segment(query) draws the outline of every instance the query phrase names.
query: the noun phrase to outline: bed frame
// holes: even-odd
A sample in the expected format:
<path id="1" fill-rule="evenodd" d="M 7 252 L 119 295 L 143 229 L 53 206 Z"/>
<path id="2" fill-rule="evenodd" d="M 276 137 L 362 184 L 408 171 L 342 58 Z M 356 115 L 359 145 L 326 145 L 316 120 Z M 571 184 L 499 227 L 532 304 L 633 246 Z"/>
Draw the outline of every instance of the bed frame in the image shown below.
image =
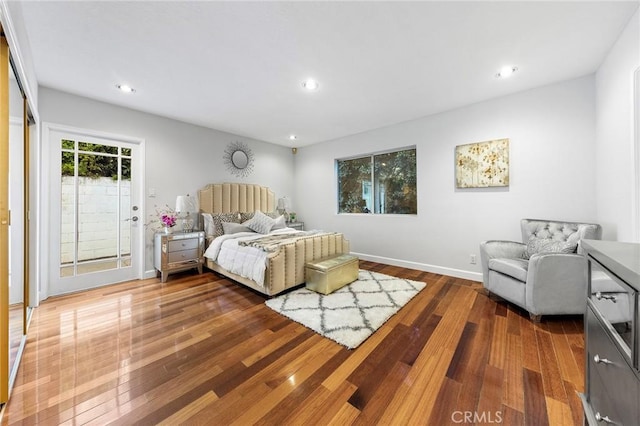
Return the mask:
<path id="1" fill-rule="evenodd" d="M 305 263 L 343 253 L 349 253 L 350 249 L 348 240 L 340 233 L 305 236 L 292 243 L 283 244 L 278 251 L 268 254 L 264 283 L 262 287 L 254 281 L 230 272 L 209 259 L 205 259 L 207 268 L 219 273 L 262 293 L 270 296 L 299 285 L 305 282 Z M 234 183 L 219 183 L 208 185 L 198 192 L 201 213 L 213 213 L 252 212 L 256 210 L 267 212 L 275 212 L 275 194 L 269 188 L 254 184 Z"/>

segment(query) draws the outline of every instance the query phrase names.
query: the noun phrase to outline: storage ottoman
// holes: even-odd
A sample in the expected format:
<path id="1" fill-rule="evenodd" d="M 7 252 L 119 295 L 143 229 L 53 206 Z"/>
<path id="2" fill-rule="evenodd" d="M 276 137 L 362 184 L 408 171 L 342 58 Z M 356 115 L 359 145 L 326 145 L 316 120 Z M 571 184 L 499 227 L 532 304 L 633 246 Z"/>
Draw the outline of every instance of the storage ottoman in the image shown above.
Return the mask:
<path id="1" fill-rule="evenodd" d="M 305 268 L 306 288 L 326 295 L 358 279 L 359 265 L 359 259 L 355 256 L 348 254 L 344 254 L 306 263 Z"/>

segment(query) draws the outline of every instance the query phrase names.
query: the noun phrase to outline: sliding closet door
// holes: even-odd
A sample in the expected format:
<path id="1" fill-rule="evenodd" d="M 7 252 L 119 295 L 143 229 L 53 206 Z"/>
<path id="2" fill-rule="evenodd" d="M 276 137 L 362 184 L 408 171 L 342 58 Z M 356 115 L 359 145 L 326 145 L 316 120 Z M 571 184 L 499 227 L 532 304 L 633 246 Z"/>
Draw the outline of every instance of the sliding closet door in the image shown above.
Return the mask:
<path id="1" fill-rule="evenodd" d="M 9 253 L 9 365 L 10 388 L 17 371 L 18 361 L 22 347 L 25 333 L 25 289 L 24 285 L 26 276 L 24 251 L 25 247 L 25 226 L 24 191 L 27 186 L 24 177 L 24 131 L 25 127 L 24 112 L 24 98 L 14 70 L 10 66 L 9 73 L 9 162 L 8 172 L 9 180 L 8 194 L 10 218 L 8 227 Z"/>
<path id="2" fill-rule="evenodd" d="M 9 125 L 9 85 L 9 53 L 6 39 L 3 35 L 0 39 L 0 172 L 0 404 L 8 401 L 9 387 L 9 243 L 8 239 L 9 223 L 9 196 L 8 192 L 9 182 Z"/>
<path id="3" fill-rule="evenodd" d="M 29 230 L 30 226 L 29 211 L 29 148 L 30 144 L 29 121 L 29 109 L 24 90 L 6 39 L 3 34 L 0 44 L 0 403 L 6 402 L 17 373 L 23 348 L 26 342 L 28 304 L 29 300 Z"/>

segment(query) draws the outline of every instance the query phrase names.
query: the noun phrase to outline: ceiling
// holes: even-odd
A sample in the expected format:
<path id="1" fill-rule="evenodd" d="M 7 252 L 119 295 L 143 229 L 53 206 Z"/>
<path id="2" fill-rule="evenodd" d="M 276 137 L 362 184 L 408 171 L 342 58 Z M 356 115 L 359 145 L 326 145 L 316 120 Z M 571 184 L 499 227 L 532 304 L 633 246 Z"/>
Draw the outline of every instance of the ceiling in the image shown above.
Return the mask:
<path id="1" fill-rule="evenodd" d="M 457 2 L 276 2 L 118 1 L 25 2 L 21 5 L 39 85 L 171 118 L 285 146 L 304 146 L 411 120 L 504 95 L 594 73 L 639 5 L 637 1 Z M 516 65 L 519 71 L 506 80 L 494 77 L 503 65 Z M 314 92 L 305 91 L 300 83 L 309 76 L 319 80 L 320 88 Z M 137 90 L 126 95 L 115 88 L 124 82 Z M 299 137 L 294 142 L 288 139 L 292 133 Z"/>

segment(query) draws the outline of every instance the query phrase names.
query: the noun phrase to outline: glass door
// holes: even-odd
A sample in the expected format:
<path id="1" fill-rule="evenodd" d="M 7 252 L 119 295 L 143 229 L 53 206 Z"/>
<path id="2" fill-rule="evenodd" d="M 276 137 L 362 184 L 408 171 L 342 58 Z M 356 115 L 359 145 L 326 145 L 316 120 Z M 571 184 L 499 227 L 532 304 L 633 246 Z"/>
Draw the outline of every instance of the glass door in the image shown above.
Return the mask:
<path id="1" fill-rule="evenodd" d="M 140 209 L 140 144 L 93 136 L 89 134 L 54 130 L 50 134 L 49 143 L 57 147 L 57 154 L 52 156 L 55 162 L 52 166 L 53 178 L 51 195 L 52 205 L 52 246 L 50 295 L 72 292 L 112 283 L 141 278 L 142 251 L 139 244 L 142 239 L 143 225 L 140 218 L 144 217 Z"/>

